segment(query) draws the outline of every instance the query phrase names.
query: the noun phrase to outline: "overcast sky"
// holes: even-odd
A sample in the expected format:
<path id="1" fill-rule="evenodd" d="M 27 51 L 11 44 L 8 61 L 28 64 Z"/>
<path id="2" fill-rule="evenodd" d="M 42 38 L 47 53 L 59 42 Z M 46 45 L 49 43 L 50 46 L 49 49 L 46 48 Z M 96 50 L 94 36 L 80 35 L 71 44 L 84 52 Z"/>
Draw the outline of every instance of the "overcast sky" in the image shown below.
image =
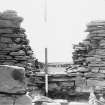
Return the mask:
<path id="1" fill-rule="evenodd" d="M 24 18 L 24 22 L 22 23 L 22 27 L 26 29 L 26 33 L 30 42 L 30 44 L 34 52 L 34 54 L 39 60 L 40 61 L 44 61 L 44 48 L 47 47 L 48 49 L 48 61 L 51 62 L 70 62 L 72 61 L 72 57 L 73 45 L 74 44 L 81 42 L 84 38 L 85 39 L 88 33 L 84 32 L 86 28 L 86 24 L 91 21 L 94 20 L 105 20 L 105 0 L 47 0 L 47 22 L 44 21 L 44 1 L 46 0 L 0 0 L 0 8 L 1 12 L 8 9 L 16 10 L 20 16 L 21 16 Z"/>

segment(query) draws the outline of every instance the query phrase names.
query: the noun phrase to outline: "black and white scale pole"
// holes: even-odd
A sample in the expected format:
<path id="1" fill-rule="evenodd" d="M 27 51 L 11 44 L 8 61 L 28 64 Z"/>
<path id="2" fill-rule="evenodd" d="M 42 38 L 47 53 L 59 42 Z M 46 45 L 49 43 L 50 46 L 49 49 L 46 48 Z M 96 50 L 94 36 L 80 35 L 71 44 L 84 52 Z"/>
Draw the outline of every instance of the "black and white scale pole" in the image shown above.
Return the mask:
<path id="1" fill-rule="evenodd" d="M 45 92 L 47 97 L 48 95 L 48 60 L 47 56 L 48 56 L 47 52 L 47 48 L 45 48 Z"/>

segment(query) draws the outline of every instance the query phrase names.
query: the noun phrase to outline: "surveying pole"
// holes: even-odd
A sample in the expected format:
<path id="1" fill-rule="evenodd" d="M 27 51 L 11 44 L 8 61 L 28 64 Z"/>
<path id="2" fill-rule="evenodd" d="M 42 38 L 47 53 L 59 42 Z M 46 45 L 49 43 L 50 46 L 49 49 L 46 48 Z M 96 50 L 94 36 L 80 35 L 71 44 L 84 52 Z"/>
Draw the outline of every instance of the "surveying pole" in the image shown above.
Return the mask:
<path id="1" fill-rule="evenodd" d="M 47 53 L 47 48 L 45 48 L 45 91 L 47 97 L 48 95 L 48 66 Z"/>

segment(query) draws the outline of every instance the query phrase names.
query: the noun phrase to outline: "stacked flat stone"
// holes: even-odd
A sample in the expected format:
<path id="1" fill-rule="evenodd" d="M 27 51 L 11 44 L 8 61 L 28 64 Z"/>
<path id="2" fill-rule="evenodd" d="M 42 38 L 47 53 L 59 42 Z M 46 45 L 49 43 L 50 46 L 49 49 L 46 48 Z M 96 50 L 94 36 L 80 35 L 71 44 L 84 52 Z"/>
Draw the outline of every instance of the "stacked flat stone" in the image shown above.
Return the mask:
<path id="1" fill-rule="evenodd" d="M 87 29 L 86 32 L 89 32 L 89 34 L 87 35 L 87 38 L 82 43 L 79 44 L 74 46 L 74 49 L 75 49 L 73 53 L 73 61 L 74 61 L 74 65 L 79 65 L 80 67 L 78 67 L 78 69 L 76 69 L 76 71 L 79 69 L 79 71 L 78 72 L 80 72 L 80 71 L 85 71 L 83 72 L 83 76 L 80 76 L 81 79 L 85 78 L 86 81 L 85 82 L 84 84 L 86 83 L 86 86 L 84 86 L 86 90 L 86 87 L 88 88 L 90 88 L 90 87 L 95 87 L 96 90 L 105 90 L 104 87 L 105 87 L 105 21 L 93 21 L 91 22 L 87 25 Z M 80 83 L 77 81 L 77 84 L 76 85 L 77 85 L 77 87 L 80 89 L 81 88 L 81 86 L 83 87 L 82 83 L 80 87 Z M 79 68 L 84 67 L 85 69 L 79 69 Z M 86 71 L 87 71 L 87 72 Z"/>
<path id="2" fill-rule="evenodd" d="M 77 45 L 74 45 L 74 52 L 71 54 L 73 54 L 73 58 L 72 56 L 74 64 L 77 65 L 86 65 L 85 61 L 86 63 L 86 59 L 85 59 L 87 54 L 89 50 L 89 47 L 88 49 L 89 46 L 87 46 L 83 43 L 82 42 Z"/>
<path id="3" fill-rule="evenodd" d="M 21 28 L 21 25 L 20 27 L 22 20 L 23 22 L 23 18 L 18 16 L 16 12 L 10 10 L 6 11 L 2 13 L 0 13 L 0 65 L 13 65 L 23 67 L 28 67 L 29 70 L 29 66 L 26 65 L 33 64 L 35 59 L 33 56 L 33 52 L 29 44 L 29 40 L 27 39 L 27 35 L 25 33 L 25 29 Z"/>
<path id="4" fill-rule="evenodd" d="M 88 52 L 88 57 L 86 59 L 87 64 L 88 62 L 88 67 L 92 70 L 94 70 L 101 73 L 105 73 L 105 21 L 94 21 L 87 25 L 87 27 L 88 27 L 86 31 L 90 33 L 89 34 L 87 38 L 91 48 L 90 52 Z"/>

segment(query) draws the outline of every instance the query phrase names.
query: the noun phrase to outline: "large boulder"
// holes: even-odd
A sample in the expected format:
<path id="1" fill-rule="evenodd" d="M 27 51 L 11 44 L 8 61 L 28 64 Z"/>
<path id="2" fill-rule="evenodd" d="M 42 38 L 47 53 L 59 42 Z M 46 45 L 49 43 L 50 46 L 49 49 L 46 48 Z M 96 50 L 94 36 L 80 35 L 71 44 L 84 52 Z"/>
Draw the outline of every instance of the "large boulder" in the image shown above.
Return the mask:
<path id="1" fill-rule="evenodd" d="M 11 104 L 15 103 L 15 105 L 32 105 L 32 101 L 30 97 L 26 95 L 26 88 L 25 73 L 25 69 L 21 67 L 16 66 L 0 65 L 0 105 L 13 105 Z"/>
<path id="2" fill-rule="evenodd" d="M 1 65 L 0 66 L 0 92 L 5 92 L 14 93 L 15 91 L 15 93 L 19 91 L 25 90 L 25 73 L 24 75 L 25 71 L 24 73 L 24 68 L 16 66 Z"/>

